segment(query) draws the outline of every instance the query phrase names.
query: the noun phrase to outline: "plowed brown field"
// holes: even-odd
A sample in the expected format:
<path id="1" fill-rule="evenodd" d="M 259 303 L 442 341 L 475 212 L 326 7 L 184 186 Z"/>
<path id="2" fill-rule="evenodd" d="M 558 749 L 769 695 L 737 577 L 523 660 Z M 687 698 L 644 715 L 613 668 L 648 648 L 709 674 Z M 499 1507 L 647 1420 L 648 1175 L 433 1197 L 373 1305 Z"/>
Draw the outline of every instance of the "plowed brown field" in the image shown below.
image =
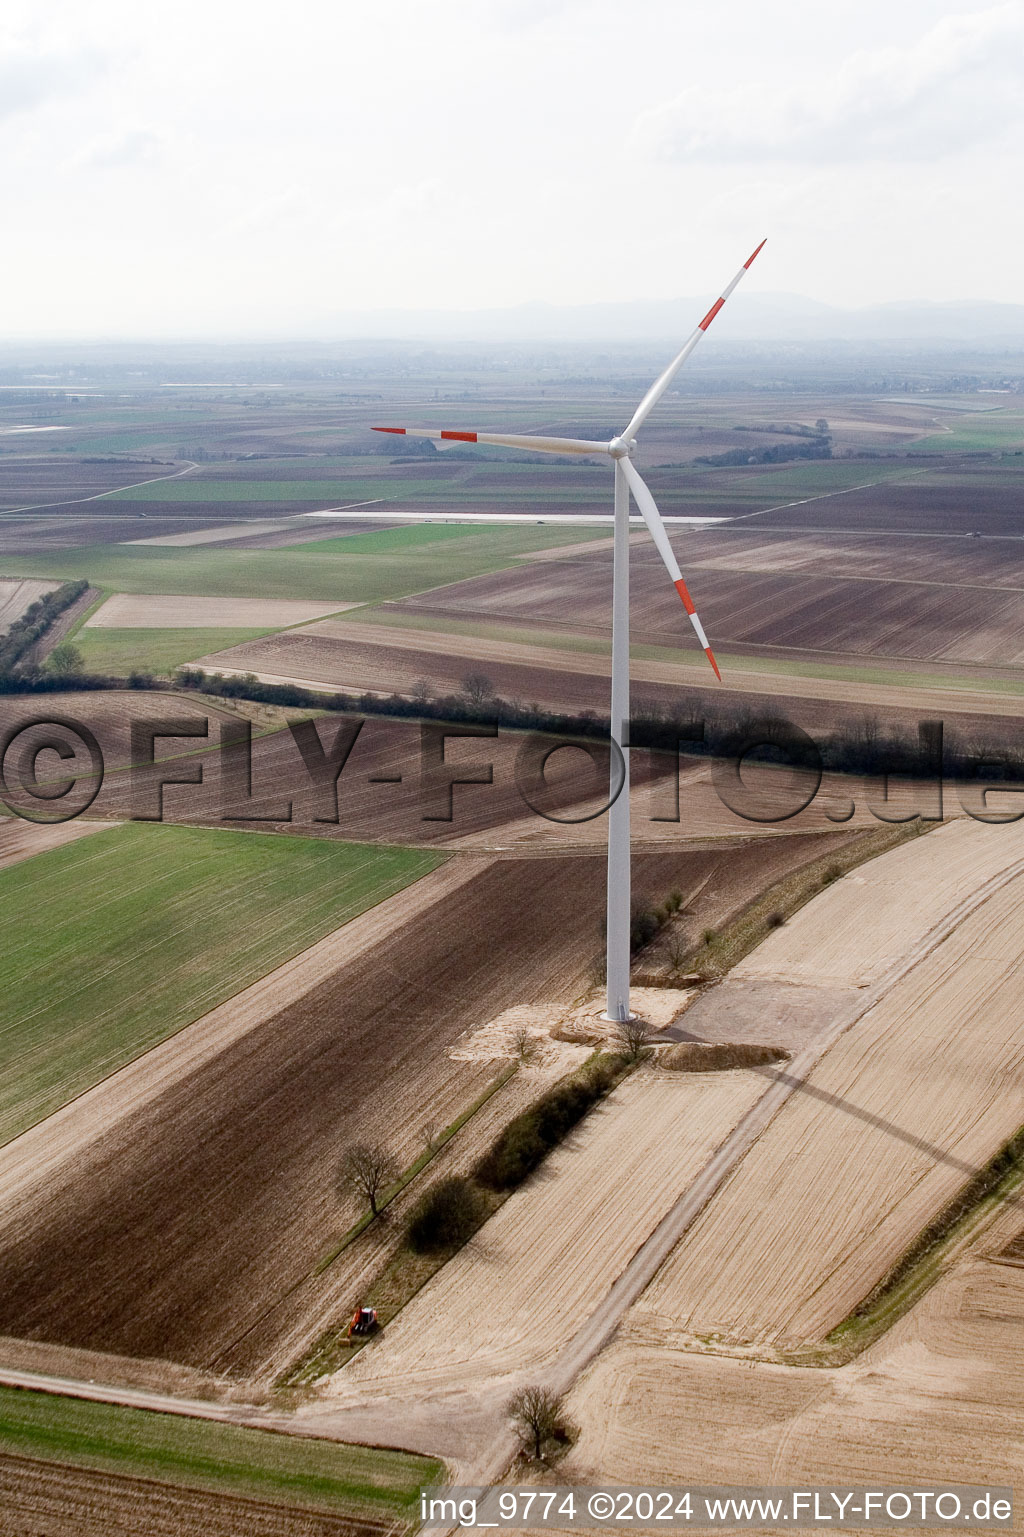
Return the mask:
<path id="1" fill-rule="evenodd" d="M 0 1453 L 0 1534 L 5 1537 L 144 1537 L 242 1537 L 342 1537 L 378 1537 L 401 1528 L 395 1523 L 338 1516 L 316 1511 L 298 1510 L 266 1502 L 20 1457 Z"/>
<path id="2" fill-rule="evenodd" d="M 0 1235 L 0 1332 L 129 1354 L 245 1369 L 263 1361 L 274 1340 L 261 1337 L 259 1321 L 289 1287 L 299 1283 L 336 1232 L 343 1213 L 333 1189 L 338 1159 L 345 1143 L 383 1134 L 406 1159 L 418 1152 L 425 1123 L 442 1124 L 469 1101 L 494 1071 L 486 1064 L 452 1063 L 444 1051 L 465 1029 L 516 1003 L 575 997 L 599 944 L 605 863 L 583 857 L 495 862 L 433 909 L 408 922 L 382 949 L 362 954 L 282 1012 L 266 1016 L 209 1060 L 115 1123 L 96 1127 L 102 1134 L 9 1207 Z M 657 898 L 686 881 L 686 856 L 649 854 L 636 860 L 637 895 Z"/>
<path id="3" fill-rule="evenodd" d="M 749 565 L 742 553 L 748 546 L 746 535 L 704 532 L 674 540 L 709 636 L 718 650 L 779 648 L 856 657 L 888 657 L 1013 666 L 1024 660 L 1024 626 L 1021 622 L 1021 587 L 1010 572 L 993 580 L 990 551 L 986 550 L 974 582 L 968 557 L 958 582 L 951 573 L 945 540 L 939 576 L 925 577 L 921 551 L 913 550 L 915 579 L 903 580 L 899 550 L 875 548 L 869 566 L 884 567 L 884 577 L 858 570 L 852 554 L 833 571 L 821 559 L 786 561 L 787 541 L 780 544 L 778 558 L 769 566 L 763 555 L 764 540 L 751 540 Z M 603 548 L 587 555 L 537 563 L 491 576 L 475 578 L 397 605 L 403 612 L 528 623 L 604 631 L 611 609 L 611 559 Z M 631 557 L 631 605 L 635 639 L 692 650 L 675 594 L 653 548 L 636 546 Z"/>

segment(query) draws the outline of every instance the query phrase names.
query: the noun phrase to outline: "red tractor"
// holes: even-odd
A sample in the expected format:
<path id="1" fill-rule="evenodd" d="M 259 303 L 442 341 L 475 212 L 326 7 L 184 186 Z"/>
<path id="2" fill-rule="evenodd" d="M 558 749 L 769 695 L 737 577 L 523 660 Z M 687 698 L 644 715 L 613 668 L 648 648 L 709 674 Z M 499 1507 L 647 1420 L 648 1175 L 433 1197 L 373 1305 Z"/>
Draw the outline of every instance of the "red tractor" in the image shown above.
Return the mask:
<path id="1" fill-rule="evenodd" d="M 350 1323 L 348 1331 L 348 1338 L 368 1336 L 376 1332 L 379 1326 L 376 1308 L 359 1306 L 356 1310 Z"/>

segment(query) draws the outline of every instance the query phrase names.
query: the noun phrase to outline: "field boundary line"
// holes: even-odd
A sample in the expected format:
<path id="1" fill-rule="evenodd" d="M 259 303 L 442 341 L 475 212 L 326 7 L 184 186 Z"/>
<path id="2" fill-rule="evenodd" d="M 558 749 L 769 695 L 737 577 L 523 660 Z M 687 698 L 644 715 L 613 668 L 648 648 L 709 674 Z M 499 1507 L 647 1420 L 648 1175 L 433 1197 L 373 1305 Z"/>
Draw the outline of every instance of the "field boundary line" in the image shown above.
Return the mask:
<path id="1" fill-rule="evenodd" d="M 149 484 L 180 478 L 199 468 L 198 462 L 189 460 L 183 468 L 167 476 L 152 477 L 146 480 L 83 497 L 71 498 L 45 504 L 33 504 L 5 510 L 0 515 L 6 517 L 69 505 L 75 505 L 101 499 Z"/>
<path id="2" fill-rule="evenodd" d="M 819 501 L 882 485 L 887 485 L 900 478 L 901 474 L 905 478 L 912 478 L 931 473 L 932 465 L 921 469 L 898 472 L 892 475 L 883 477 L 878 480 L 817 494 L 813 496 L 743 514 L 739 514 L 723 519 L 728 525 L 781 510 L 786 510 Z"/>

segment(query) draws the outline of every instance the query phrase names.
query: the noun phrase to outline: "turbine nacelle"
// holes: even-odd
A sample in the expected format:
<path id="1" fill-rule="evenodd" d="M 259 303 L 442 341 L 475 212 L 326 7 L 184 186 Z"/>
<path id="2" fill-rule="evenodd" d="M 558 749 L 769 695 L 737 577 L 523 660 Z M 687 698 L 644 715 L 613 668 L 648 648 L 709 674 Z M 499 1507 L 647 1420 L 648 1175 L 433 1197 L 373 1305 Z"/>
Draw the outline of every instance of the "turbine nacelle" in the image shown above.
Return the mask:
<path id="1" fill-rule="evenodd" d="M 617 460 L 627 458 L 631 458 L 637 446 L 635 438 L 626 439 L 618 436 L 612 438 L 607 446 L 607 451 L 613 460 Z"/>

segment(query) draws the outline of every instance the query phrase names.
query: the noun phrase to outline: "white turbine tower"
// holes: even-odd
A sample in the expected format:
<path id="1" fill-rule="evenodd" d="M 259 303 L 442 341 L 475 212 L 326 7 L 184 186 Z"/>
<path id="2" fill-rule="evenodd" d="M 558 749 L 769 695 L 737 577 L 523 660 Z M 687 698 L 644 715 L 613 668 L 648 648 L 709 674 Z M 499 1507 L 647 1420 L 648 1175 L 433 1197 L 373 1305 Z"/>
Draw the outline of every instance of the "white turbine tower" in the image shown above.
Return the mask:
<path id="1" fill-rule="evenodd" d="M 621 752 L 622 766 L 613 757 L 611 773 L 613 801 L 609 813 L 607 881 L 607 1017 L 615 1022 L 630 1019 L 630 931 L 631 925 L 629 763 L 629 499 L 631 494 L 664 562 L 716 677 L 722 677 L 672 549 L 668 535 L 652 494 L 632 462 L 637 433 L 763 247 L 761 242 L 688 338 L 685 344 L 644 396 L 622 434 L 605 443 L 547 436 L 379 426 L 374 431 L 440 440 L 500 446 L 565 455 L 607 455 L 614 465 L 614 527 L 610 733 Z"/>

